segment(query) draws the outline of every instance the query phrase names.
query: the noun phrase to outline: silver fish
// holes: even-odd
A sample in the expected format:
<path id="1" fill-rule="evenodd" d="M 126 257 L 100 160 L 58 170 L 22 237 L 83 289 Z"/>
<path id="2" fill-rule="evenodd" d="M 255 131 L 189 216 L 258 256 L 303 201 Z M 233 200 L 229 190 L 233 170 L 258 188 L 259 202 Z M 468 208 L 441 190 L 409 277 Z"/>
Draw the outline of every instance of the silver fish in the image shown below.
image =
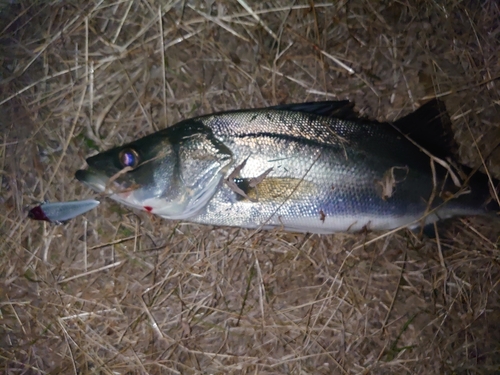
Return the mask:
<path id="1" fill-rule="evenodd" d="M 442 134 L 447 118 L 438 101 L 433 101 L 393 124 L 383 123 L 361 119 L 352 111 L 352 104 L 342 101 L 294 104 L 258 109 L 225 112 L 189 119 L 123 146 L 117 147 L 87 159 L 89 169 L 77 171 L 76 178 L 98 192 L 108 192 L 112 199 L 131 207 L 144 210 L 168 219 L 174 219 L 206 224 L 252 228 L 269 228 L 278 227 L 294 232 L 328 233 L 363 230 L 388 230 L 404 226 L 413 228 L 458 215 L 486 215 L 498 210 L 498 203 L 491 200 L 488 178 L 479 172 L 458 182 L 461 173 L 444 161 L 448 154 L 443 145 L 451 138 Z"/>
<path id="2" fill-rule="evenodd" d="M 99 201 L 92 199 L 87 200 L 60 202 L 51 202 L 53 203 L 46 202 L 36 206 L 31 209 L 28 214 L 28 217 L 35 220 L 41 220 L 53 223 L 60 223 L 72 219 L 77 216 L 87 212 L 96 207 L 101 203 Z"/>

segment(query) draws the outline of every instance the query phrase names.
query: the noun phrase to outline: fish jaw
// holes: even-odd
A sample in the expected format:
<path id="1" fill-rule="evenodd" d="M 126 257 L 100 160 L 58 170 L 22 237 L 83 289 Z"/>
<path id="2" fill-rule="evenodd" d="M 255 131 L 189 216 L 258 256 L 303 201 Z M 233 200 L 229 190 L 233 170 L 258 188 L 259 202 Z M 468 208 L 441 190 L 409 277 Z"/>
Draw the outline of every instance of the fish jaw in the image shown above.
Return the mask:
<path id="1" fill-rule="evenodd" d="M 97 193 L 104 193 L 110 190 L 111 194 L 108 197 L 123 204 L 132 206 L 136 208 L 143 208 L 144 205 L 139 204 L 133 196 L 133 190 L 128 190 L 115 181 L 113 181 L 109 187 L 109 180 L 107 176 L 91 168 L 84 170 L 78 170 L 75 174 L 75 178 L 89 188 L 93 190 Z M 113 193 L 113 191 L 122 191 L 119 193 Z"/>
<path id="2" fill-rule="evenodd" d="M 78 170 L 75 174 L 75 178 L 89 188 L 93 190 L 98 193 L 102 193 L 105 191 L 107 178 L 106 176 L 95 171 L 91 169 L 85 170 Z"/>
<path id="3" fill-rule="evenodd" d="M 98 193 L 105 193 L 109 191 L 111 193 L 108 197 L 120 203 L 130 207 L 155 213 L 159 210 L 165 209 L 165 200 L 156 198 L 144 199 L 139 199 L 132 189 L 126 189 L 114 180 L 110 185 L 107 176 L 91 168 L 84 170 L 79 170 L 75 173 L 75 177 L 86 186 Z M 167 210 L 179 211 L 178 207 L 170 205 Z"/>

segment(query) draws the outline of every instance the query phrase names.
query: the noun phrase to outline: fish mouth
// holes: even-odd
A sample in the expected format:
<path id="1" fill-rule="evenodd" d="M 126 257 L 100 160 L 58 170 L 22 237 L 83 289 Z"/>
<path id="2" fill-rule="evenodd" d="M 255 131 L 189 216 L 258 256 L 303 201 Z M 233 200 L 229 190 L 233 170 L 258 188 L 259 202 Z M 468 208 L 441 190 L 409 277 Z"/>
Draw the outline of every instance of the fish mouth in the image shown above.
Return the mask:
<path id="1" fill-rule="evenodd" d="M 77 170 L 75 174 L 75 178 L 91 189 L 100 194 L 105 194 L 106 196 L 127 206 L 139 209 L 144 209 L 144 205 L 134 197 L 133 190 L 129 189 L 125 189 L 114 180 L 110 185 L 110 178 L 106 175 L 91 168 L 84 170 Z M 118 192 L 112 190 L 117 188 Z"/>
<path id="2" fill-rule="evenodd" d="M 85 170 L 78 170 L 75 174 L 75 178 L 91 189 L 98 193 L 104 192 L 106 188 L 106 184 L 108 180 L 107 176 L 106 176 L 91 169 Z"/>
<path id="3" fill-rule="evenodd" d="M 91 189 L 100 194 L 105 193 L 112 197 L 113 199 L 122 200 L 126 201 L 125 198 L 130 198 L 130 194 L 135 190 L 122 185 L 116 181 L 112 181 L 113 177 L 109 178 L 106 174 L 102 173 L 91 168 L 84 170 L 77 170 L 75 174 L 75 178 Z"/>

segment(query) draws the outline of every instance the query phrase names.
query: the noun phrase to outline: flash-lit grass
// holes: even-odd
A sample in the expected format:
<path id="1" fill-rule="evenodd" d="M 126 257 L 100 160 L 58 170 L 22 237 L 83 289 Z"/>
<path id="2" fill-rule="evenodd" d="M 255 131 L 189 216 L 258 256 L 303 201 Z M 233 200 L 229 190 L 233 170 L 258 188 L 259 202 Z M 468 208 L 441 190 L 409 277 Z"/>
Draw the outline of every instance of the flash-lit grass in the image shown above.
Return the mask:
<path id="1" fill-rule="evenodd" d="M 409 113 L 430 98 L 439 97 L 446 103 L 460 148 L 460 161 L 500 177 L 499 83 L 500 13 L 497 1 L 351 1 L 347 2 L 283 1 L 258 2 L 252 1 L 17 1 L 0 4 L 0 164 L 2 172 L 0 190 L 0 369 L 3 373 L 64 374 L 277 374 L 496 373 L 500 370 L 499 222 L 478 218 L 459 219 L 446 226 L 437 240 L 421 239 L 403 230 L 396 233 L 323 236 L 209 227 L 163 220 L 104 199 L 98 209 L 61 226 L 26 220 L 26 207 L 37 201 L 83 199 L 93 194 L 72 177 L 88 155 L 156 131 L 188 117 L 217 111 L 317 100 L 352 100 L 361 114 L 380 120 L 393 120 Z"/>

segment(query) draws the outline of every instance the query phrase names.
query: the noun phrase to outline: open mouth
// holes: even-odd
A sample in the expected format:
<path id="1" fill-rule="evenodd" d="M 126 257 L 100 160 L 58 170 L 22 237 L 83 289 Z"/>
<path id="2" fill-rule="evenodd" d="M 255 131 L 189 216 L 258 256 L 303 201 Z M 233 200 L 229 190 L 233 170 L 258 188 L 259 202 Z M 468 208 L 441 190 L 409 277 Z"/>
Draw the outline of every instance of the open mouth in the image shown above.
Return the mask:
<path id="1" fill-rule="evenodd" d="M 91 168 L 85 170 L 78 170 L 75 174 L 75 178 L 91 189 L 98 193 L 104 193 L 112 195 L 117 195 L 123 199 L 129 197 L 129 195 L 139 187 L 138 185 L 124 186 L 128 184 L 121 184 L 114 180 L 113 181 L 113 177 L 109 178 L 104 174 L 97 172 Z"/>
<path id="2" fill-rule="evenodd" d="M 98 172 L 91 168 L 88 169 L 76 171 L 75 178 L 97 193 L 104 194 L 110 198 L 127 206 L 139 209 L 144 209 L 144 205 L 140 200 L 138 201 L 132 194 L 137 187 L 135 186 L 125 188 L 116 181 L 114 181 L 104 174 Z"/>

